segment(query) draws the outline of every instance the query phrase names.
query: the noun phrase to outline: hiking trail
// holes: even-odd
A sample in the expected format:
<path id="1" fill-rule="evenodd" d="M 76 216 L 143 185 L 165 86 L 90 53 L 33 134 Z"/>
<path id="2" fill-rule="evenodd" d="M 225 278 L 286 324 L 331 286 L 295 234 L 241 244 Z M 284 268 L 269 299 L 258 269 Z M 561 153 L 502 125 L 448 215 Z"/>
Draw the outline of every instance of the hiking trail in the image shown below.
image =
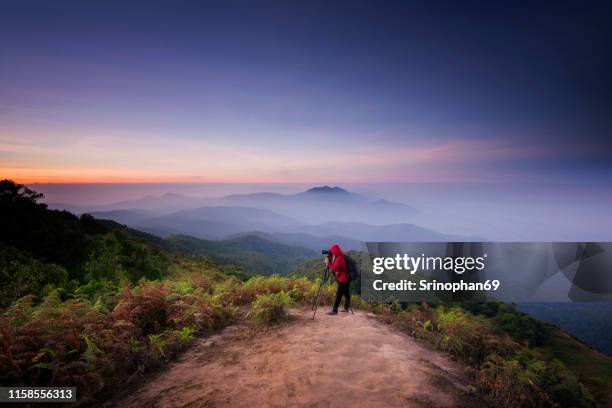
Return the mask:
<path id="1" fill-rule="evenodd" d="M 309 311 L 293 309 L 290 314 L 295 317 L 290 323 L 261 332 L 254 332 L 239 326 L 230 326 L 219 334 L 199 340 L 166 369 L 130 391 L 128 396 L 113 403 L 123 407 L 280 407 L 295 406 L 318 407 L 435 407 L 474 406 L 477 400 L 466 396 L 470 383 L 460 364 L 449 359 L 445 354 L 431 350 L 419 344 L 412 338 L 376 320 L 372 314 L 356 310 L 354 315 L 341 313 L 336 316 L 325 315 L 327 308 L 321 308 L 314 321 Z"/>

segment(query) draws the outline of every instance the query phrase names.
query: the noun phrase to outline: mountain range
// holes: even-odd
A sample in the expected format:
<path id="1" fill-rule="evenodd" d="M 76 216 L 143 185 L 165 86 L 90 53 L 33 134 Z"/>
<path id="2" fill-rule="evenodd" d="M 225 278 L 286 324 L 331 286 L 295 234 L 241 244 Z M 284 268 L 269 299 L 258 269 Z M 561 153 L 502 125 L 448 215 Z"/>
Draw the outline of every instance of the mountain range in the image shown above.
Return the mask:
<path id="1" fill-rule="evenodd" d="M 323 187 L 315 187 L 300 193 L 288 195 L 273 193 L 263 193 L 232 195 L 221 198 L 221 205 L 235 205 L 249 207 L 267 208 L 280 214 L 293 217 L 304 223 L 314 224 L 328 222 L 349 222 L 358 220 L 380 225 L 385 224 L 403 222 L 408 222 L 415 219 L 417 212 L 415 208 L 406 204 L 392 202 L 359 194 L 337 187 L 321 186 Z"/>
<path id="2" fill-rule="evenodd" d="M 183 234 L 205 239 L 221 239 L 229 235 L 256 230 L 278 231 L 282 228 L 297 224 L 297 221 L 266 209 L 246 207 L 224 206 L 210 206 L 178 211 L 172 213 L 159 215 L 153 212 L 138 209 L 120 210 L 115 210 L 103 212 L 90 212 L 94 217 L 102 219 L 111 219 L 153 234 L 165 237 L 177 234 Z"/>
<path id="3" fill-rule="evenodd" d="M 220 197 L 203 198 L 173 193 L 166 193 L 158 196 L 148 195 L 135 200 L 127 200 L 109 204 L 88 206 L 77 206 L 60 203 L 49 203 L 50 208 L 67 210 L 76 214 L 122 210 L 133 210 L 146 211 L 157 215 L 173 213 L 179 211 L 213 206 L 262 208 L 268 209 L 285 216 L 296 219 L 299 223 L 315 223 L 331 221 L 343 221 L 366 220 L 374 224 L 385 224 L 399 222 L 406 222 L 414 218 L 417 212 L 413 207 L 406 204 L 393 202 L 348 191 L 339 187 L 322 186 L 313 188 L 296 194 L 282 194 L 267 192 L 248 194 L 237 194 Z"/>
<path id="4" fill-rule="evenodd" d="M 364 241 L 433 241 L 474 240 L 468 237 L 449 235 L 417 226 L 411 222 L 418 214 L 417 210 L 406 204 L 393 202 L 348 191 L 340 187 L 320 186 L 295 194 L 281 194 L 269 192 L 230 195 L 217 198 L 201 198 L 169 193 L 158 196 L 146 196 L 140 199 L 93 207 L 75 209 L 61 204 L 49 204 L 55 208 L 68 209 L 79 213 L 87 212 L 99 219 L 109 219 L 146 232 L 166 238 L 175 235 L 186 235 L 205 240 L 224 240 L 256 235 L 265 240 L 315 251 L 328 247 L 330 243 L 336 242 L 346 249 L 362 249 Z"/>

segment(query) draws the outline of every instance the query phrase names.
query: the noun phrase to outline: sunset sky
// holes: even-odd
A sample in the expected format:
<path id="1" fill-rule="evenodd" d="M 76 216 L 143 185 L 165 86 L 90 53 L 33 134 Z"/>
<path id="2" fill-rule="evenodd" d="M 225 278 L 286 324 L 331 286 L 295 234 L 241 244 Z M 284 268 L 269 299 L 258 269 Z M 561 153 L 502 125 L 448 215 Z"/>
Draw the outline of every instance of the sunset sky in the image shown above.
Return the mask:
<path id="1" fill-rule="evenodd" d="M 588 2 L 500 5 L 452 2 L 426 7 L 427 2 L 249 2 L 155 2 L 67 1 L 37 2 L 24 0 L 0 3 L 0 176 L 23 182 L 374 182 L 430 181 L 612 181 L 612 36 L 610 6 Z"/>

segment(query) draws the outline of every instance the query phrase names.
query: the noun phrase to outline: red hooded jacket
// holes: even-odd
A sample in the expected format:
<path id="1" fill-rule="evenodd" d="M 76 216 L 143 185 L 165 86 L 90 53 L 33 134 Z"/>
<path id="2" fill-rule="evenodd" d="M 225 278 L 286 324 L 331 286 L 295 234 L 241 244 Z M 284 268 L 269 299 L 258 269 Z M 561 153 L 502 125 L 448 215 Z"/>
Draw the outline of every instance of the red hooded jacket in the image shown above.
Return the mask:
<path id="1" fill-rule="evenodd" d="M 346 260 L 344 255 L 339 245 L 334 244 L 330 246 L 329 252 L 334 256 L 334 261 L 329 263 L 329 267 L 334 273 L 338 282 L 341 283 L 349 282 L 349 278 L 346 264 Z"/>

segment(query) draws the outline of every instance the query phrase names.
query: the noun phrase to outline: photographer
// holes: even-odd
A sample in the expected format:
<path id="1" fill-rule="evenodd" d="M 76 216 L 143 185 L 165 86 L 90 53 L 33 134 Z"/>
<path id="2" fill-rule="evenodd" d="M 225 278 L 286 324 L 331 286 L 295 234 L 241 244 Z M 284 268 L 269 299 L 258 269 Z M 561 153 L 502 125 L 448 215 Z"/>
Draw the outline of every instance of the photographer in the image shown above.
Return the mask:
<path id="1" fill-rule="evenodd" d="M 338 308 L 343 295 L 345 298 L 344 308 L 343 312 L 348 313 L 350 306 L 350 280 L 345 257 L 339 245 L 335 244 L 330 246 L 329 253 L 324 262 L 334 273 L 338 285 L 333 310 L 327 313 L 329 315 L 336 315 L 338 312 Z"/>

